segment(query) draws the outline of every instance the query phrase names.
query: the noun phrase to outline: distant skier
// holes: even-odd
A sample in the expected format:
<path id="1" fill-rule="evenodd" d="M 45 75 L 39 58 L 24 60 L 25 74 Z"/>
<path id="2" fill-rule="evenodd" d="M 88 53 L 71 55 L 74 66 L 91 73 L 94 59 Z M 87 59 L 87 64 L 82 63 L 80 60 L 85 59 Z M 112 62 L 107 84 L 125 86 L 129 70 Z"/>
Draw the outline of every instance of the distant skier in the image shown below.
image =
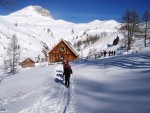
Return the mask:
<path id="1" fill-rule="evenodd" d="M 104 54 L 104 56 L 105 58 L 107 53 L 105 49 Z"/>
<path id="2" fill-rule="evenodd" d="M 65 84 L 68 89 L 70 85 L 70 77 L 72 73 L 72 71 L 71 66 L 70 66 L 68 61 L 66 61 L 63 63 L 64 73 L 63 73 L 65 77 Z"/>
<path id="3" fill-rule="evenodd" d="M 116 55 L 116 51 L 114 51 L 114 55 Z"/>
<path id="4" fill-rule="evenodd" d="M 109 57 L 111 55 L 111 51 L 109 51 Z"/>

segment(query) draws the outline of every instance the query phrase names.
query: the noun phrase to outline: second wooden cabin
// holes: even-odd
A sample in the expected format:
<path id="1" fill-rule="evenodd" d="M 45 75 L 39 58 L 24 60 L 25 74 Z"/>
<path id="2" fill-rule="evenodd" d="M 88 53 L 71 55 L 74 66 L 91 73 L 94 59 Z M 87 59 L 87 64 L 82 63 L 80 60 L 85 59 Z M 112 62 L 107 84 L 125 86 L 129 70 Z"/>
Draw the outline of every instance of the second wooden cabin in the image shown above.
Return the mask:
<path id="1" fill-rule="evenodd" d="M 22 68 L 31 67 L 35 67 L 35 62 L 29 58 L 25 59 L 21 64 Z"/>

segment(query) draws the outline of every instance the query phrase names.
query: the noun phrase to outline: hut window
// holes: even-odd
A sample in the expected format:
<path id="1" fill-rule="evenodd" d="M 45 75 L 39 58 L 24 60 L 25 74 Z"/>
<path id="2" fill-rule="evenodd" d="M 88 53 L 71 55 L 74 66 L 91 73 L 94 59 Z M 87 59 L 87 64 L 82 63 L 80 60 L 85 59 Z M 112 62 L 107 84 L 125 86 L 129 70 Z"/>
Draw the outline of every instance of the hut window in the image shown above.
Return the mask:
<path id="1" fill-rule="evenodd" d="M 63 51 L 64 51 L 64 47 L 60 47 L 60 50 Z"/>

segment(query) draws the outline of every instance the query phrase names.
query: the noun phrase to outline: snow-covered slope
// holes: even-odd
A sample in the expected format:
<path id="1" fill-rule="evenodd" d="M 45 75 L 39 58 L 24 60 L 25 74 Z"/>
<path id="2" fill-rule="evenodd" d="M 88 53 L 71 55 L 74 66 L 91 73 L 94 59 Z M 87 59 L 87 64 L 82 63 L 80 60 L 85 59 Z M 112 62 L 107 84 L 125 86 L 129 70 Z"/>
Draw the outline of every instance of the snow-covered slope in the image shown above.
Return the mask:
<path id="1" fill-rule="evenodd" d="M 69 22 L 62 20 L 54 20 L 49 11 L 39 6 L 29 6 L 22 9 L 6 16 L 0 16 L 0 50 L 1 62 L 0 60 L 1 64 L 5 56 L 5 52 L 9 42 L 13 34 L 16 34 L 22 51 L 21 58 L 23 59 L 27 57 L 30 57 L 34 59 L 38 56 L 44 57 L 43 56 L 42 52 L 43 45 L 42 47 L 42 43 L 46 43 L 46 44 L 49 48 L 50 49 L 58 42 L 60 38 L 62 38 L 72 43 L 73 44 L 80 40 L 84 40 L 86 37 L 85 33 L 84 35 L 85 30 L 88 35 L 100 35 L 104 32 L 108 34 L 107 37 L 102 37 L 101 41 L 97 42 L 98 48 L 102 46 L 104 47 L 105 46 L 113 40 L 118 35 L 120 35 L 116 29 L 119 25 L 119 23 L 113 20 L 104 21 L 96 20 L 89 23 L 85 23 L 77 24 Z M 96 46 L 96 44 L 92 45 L 90 45 L 91 47 L 92 48 Z M 85 52 L 88 51 L 88 48 L 85 48 Z M 104 43 L 99 44 L 99 42 L 106 42 L 103 44 Z M 116 34 L 115 36 L 112 34 Z"/>
<path id="2" fill-rule="evenodd" d="M 149 113 L 150 109 L 150 81 L 150 48 L 146 48 L 144 51 L 137 54 L 129 55 L 121 55 L 107 58 L 103 59 L 89 60 L 79 60 L 75 61 L 70 64 L 73 71 L 73 75 L 71 75 L 71 84 L 68 90 L 65 85 L 62 78 L 62 74 L 63 68 L 61 64 L 56 64 L 43 67 L 37 67 L 27 70 L 23 70 L 13 76 L 9 76 L 3 79 L 0 83 L 0 113 Z"/>
<path id="3" fill-rule="evenodd" d="M 37 26 L 26 23 L 17 23 L 12 21 L 11 18 L 7 17 L 0 17 L 0 32 L 1 44 L 0 46 L 1 50 L 0 54 L 4 55 L 5 53 L 5 49 L 7 48 L 9 41 L 10 43 L 10 39 L 14 33 L 15 34 L 16 34 L 19 41 L 19 44 L 22 50 L 22 57 L 37 57 L 38 54 L 41 54 L 42 46 L 41 42 L 43 42 L 47 44 L 50 48 L 50 44 L 51 46 L 58 40 L 53 37 L 49 35 L 51 34 L 46 33 L 46 31 L 42 30 L 38 27 Z M 24 20 L 26 19 L 25 17 Z M 11 21 L 8 20 L 10 19 Z M 41 21 L 43 21 L 42 19 Z"/>

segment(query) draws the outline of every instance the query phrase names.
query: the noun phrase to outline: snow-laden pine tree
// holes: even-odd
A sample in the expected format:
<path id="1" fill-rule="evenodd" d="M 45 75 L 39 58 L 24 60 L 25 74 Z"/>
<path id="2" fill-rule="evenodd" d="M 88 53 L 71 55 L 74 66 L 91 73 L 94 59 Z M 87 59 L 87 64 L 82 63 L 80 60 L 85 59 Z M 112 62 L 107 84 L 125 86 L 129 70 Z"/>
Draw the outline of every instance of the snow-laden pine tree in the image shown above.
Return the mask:
<path id="1" fill-rule="evenodd" d="M 20 50 L 20 46 L 19 46 L 17 37 L 14 33 L 11 39 L 9 44 L 8 45 L 6 52 L 6 54 L 8 58 L 8 65 L 9 73 L 14 74 L 15 74 L 17 70 L 17 66 L 19 65 L 19 60 L 21 51 Z"/>

